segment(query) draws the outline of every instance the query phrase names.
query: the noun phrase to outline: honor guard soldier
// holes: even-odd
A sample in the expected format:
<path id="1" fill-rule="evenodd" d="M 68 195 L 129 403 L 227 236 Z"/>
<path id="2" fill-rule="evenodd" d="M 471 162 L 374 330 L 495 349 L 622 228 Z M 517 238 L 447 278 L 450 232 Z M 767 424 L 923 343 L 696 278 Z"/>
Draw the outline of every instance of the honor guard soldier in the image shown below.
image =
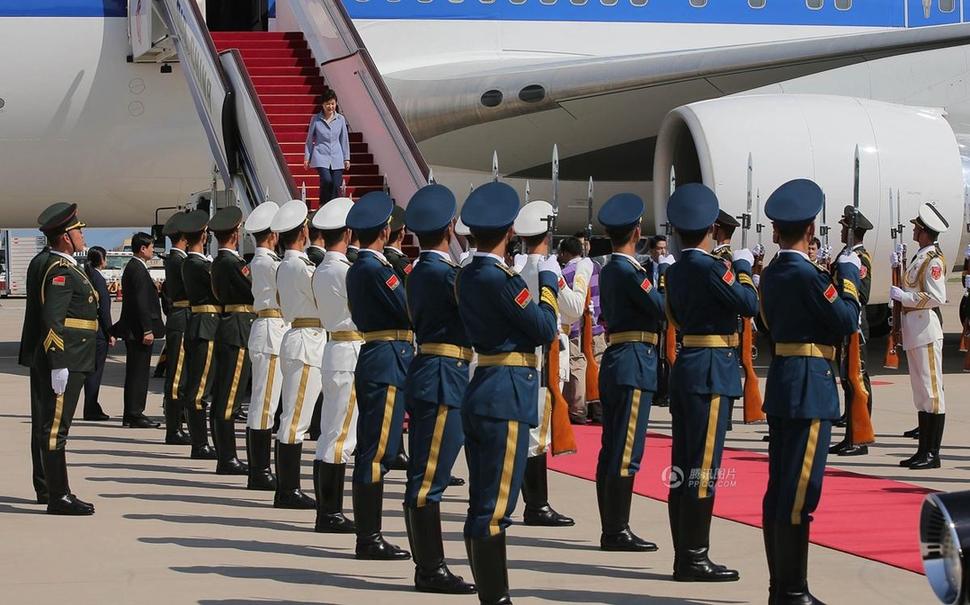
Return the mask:
<path id="1" fill-rule="evenodd" d="M 574 520 L 555 511 L 548 503 L 547 451 L 551 443 L 552 392 L 549 388 L 549 378 L 541 367 L 536 369 L 543 377 L 537 400 L 538 425 L 530 430 L 529 455 L 527 459 L 522 487 L 522 496 L 525 503 L 523 523 L 530 526 L 571 526 L 575 524 Z M 515 233 L 522 238 L 527 254 L 518 273 L 526 282 L 534 302 L 540 301 L 541 291 L 538 276 L 538 266 L 549 254 L 549 236 L 550 218 L 554 213 L 552 205 L 545 201 L 537 200 L 525 205 L 519 212 L 513 226 Z M 586 291 L 574 291 L 567 287 L 561 272 L 557 271 L 559 293 L 557 299 L 559 312 L 558 325 L 569 326 L 580 318 L 583 312 L 586 298 Z M 560 375 L 551 378 L 559 382 L 560 388 L 568 379 L 569 357 L 568 336 L 559 332 L 558 363 Z M 547 360 L 542 357 L 551 353 L 540 348 L 535 351 L 540 360 L 540 366 L 547 365 Z"/>
<path id="2" fill-rule="evenodd" d="M 667 270 L 665 300 L 668 318 L 682 334 L 683 345 L 671 372 L 672 459 L 671 468 L 681 471 L 683 479 L 679 484 L 671 481 L 668 508 L 675 553 L 674 579 L 680 581 L 737 581 L 739 572 L 714 563 L 709 559 L 710 527 L 724 441 L 730 414 L 730 401 L 743 395 L 736 351 L 738 345 L 737 316 L 752 317 L 758 313 L 758 297 L 752 278 L 753 255 L 747 249 L 733 252 L 733 263 L 721 260 L 710 253 L 717 230 L 718 201 L 713 191 L 701 184 L 693 183 L 678 187 L 667 204 L 667 219 L 677 232 L 683 248 L 680 259 Z"/>
<path id="3" fill-rule="evenodd" d="M 166 318 L 166 349 L 169 353 L 169 359 L 165 367 L 164 408 L 166 431 L 165 443 L 171 445 L 191 445 L 191 439 L 182 429 L 186 371 L 184 334 L 187 328 L 189 315 L 189 302 L 182 276 L 182 266 L 186 258 L 186 239 L 180 224 L 187 213 L 179 212 L 169 218 L 163 228 L 163 234 L 169 238 L 171 243 L 170 251 L 164 262 L 165 277 L 164 288 L 171 306 Z"/>
<path id="4" fill-rule="evenodd" d="M 80 393 L 88 373 L 94 371 L 98 306 L 98 294 L 72 255 L 86 246 L 82 228 L 86 225 L 77 218 L 77 204 L 55 204 L 39 217 L 40 228 L 47 237 L 50 253 L 39 287 L 40 315 L 34 350 L 34 364 L 36 368 L 36 388 L 41 414 L 40 438 L 43 449 L 43 465 L 48 493 L 47 513 L 62 515 L 90 515 L 94 513 L 94 506 L 77 498 L 70 490 L 65 457 L 66 443 Z"/>
<path id="5" fill-rule="evenodd" d="M 714 246 L 710 254 L 720 259 L 728 261 L 729 263 L 733 261 L 733 251 L 731 247 L 731 242 L 734 232 L 740 225 L 736 218 L 723 210 L 719 209 L 717 218 L 714 224 L 713 236 Z"/>
<path id="6" fill-rule="evenodd" d="M 383 251 L 388 262 L 390 262 L 402 283 L 406 283 L 407 278 L 412 269 L 412 260 L 405 255 L 401 249 L 404 240 L 405 222 L 405 210 L 395 204 L 389 224 L 391 232 Z M 402 435 L 398 453 L 388 466 L 389 470 L 408 470 L 408 459 Z"/>
<path id="7" fill-rule="evenodd" d="M 872 409 L 872 390 L 870 378 L 867 369 L 867 349 L 865 345 L 869 339 L 869 327 L 866 308 L 870 297 L 872 264 L 871 256 L 865 248 L 863 241 L 866 232 L 873 229 L 872 222 L 851 205 L 847 205 L 839 222 L 842 228 L 841 240 L 844 245 L 848 243 L 853 211 L 855 215 L 854 245 L 852 249 L 860 258 L 858 298 L 861 306 L 861 318 L 860 322 L 861 340 L 860 351 L 862 378 L 867 394 L 867 406 L 870 417 Z M 852 382 L 848 377 L 849 365 L 843 354 L 840 365 L 841 375 L 841 384 L 844 392 L 845 406 L 844 414 L 846 430 L 844 439 L 839 443 L 831 447 L 829 453 L 844 456 L 856 456 L 868 454 L 868 445 L 854 443 L 852 437 L 853 432 L 851 403 L 853 398 Z M 838 263 L 833 268 L 834 280 L 838 281 Z M 844 248 L 840 256 L 846 252 Z"/>
<path id="8" fill-rule="evenodd" d="M 467 245 L 467 250 L 462 253 L 459 259 L 459 265 L 463 267 L 470 263 L 474 258 L 474 254 L 477 250 L 475 240 L 469 228 L 459 218 L 456 223 L 454 230 L 456 235 L 465 238 Z"/>
<path id="9" fill-rule="evenodd" d="M 213 381 L 212 434 L 218 458 L 216 473 L 226 475 L 249 475 L 248 466 L 238 459 L 235 434 L 235 418 L 240 408 L 240 399 L 249 380 L 250 364 L 247 349 L 251 328 L 256 316 L 253 305 L 251 270 L 238 251 L 242 213 L 238 207 L 230 206 L 218 210 L 208 226 L 215 235 L 219 245 L 218 252 L 211 268 L 212 288 L 222 312 L 215 337 L 215 371 Z"/>
<path id="10" fill-rule="evenodd" d="M 404 412 L 404 390 L 406 374 L 414 353 L 403 282 L 382 252 L 389 238 L 393 201 L 384 192 L 370 192 L 357 201 L 348 213 L 347 226 L 356 232 L 362 246 L 357 260 L 347 273 L 348 306 L 354 323 L 362 333 L 364 340 L 356 366 L 355 385 L 359 416 L 357 428 L 357 451 L 353 476 L 353 506 L 357 533 L 356 554 L 357 559 L 389 560 L 411 558 L 408 552 L 386 541 L 381 533 L 382 521 L 383 476 L 399 452 Z"/>
<path id="11" fill-rule="evenodd" d="M 187 370 L 184 405 L 190 437 L 192 441 L 191 459 L 217 459 L 216 451 L 209 445 L 206 429 L 206 405 L 211 399 L 212 383 L 215 372 L 214 339 L 219 326 L 221 309 L 212 291 L 211 276 L 211 260 L 204 254 L 209 217 L 206 211 L 194 210 L 181 219 L 188 249 L 187 257 L 182 264 L 182 276 L 190 306 L 190 313 L 184 339 Z"/>
<path id="12" fill-rule="evenodd" d="M 322 232 L 314 227 L 312 222 L 318 210 L 308 214 L 308 224 L 309 244 L 306 249 L 306 254 L 314 266 L 319 266 L 322 262 L 326 252 L 324 240 Z"/>
<path id="13" fill-rule="evenodd" d="M 313 226 L 322 232 L 327 251 L 322 263 L 314 272 L 312 285 L 322 327 L 330 334 L 324 349 L 321 370 L 323 401 L 314 465 L 314 483 L 317 508 L 315 531 L 322 533 L 355 533 L 355 524 L 344 516 L 343 507 L 346 466 L 357 443 L 357 404 L 354 386 L 354 372 L 363 338 L 353 321 L 347 303 L 346 276 L 351 264 L 346 255 L 351 233 L 346 226 L 346 217 L 354 203 L 350 198 L 342 197 L 331 200 L 316 213 L 313 219 Z"/>
<path id="14" fill-rule="evenodd" d="M 278 234 L 272 231 L 271 223 L 280 206 L 270 200 L 258 205 L 247 218 L 244 228 L 254 239 L 257 246 L 249 266 L 256 317 L 248 338 L 248 353 L 251 365 L 252 391 L 248 412 L 246 437 L 249 472 L 247 487 L 253 490 L 275 491 L 277 483 L 271 467 L 272 427 L 279 404 L 282 387 L 282 372 L 279 360 L 283 336 L 288 328 L 282 317 L 276 287 L 276 272 L 281 260 L 274 251 L 278 242 Z"/>
<path id="15" fill-rule="evenodd" d="M 906 270 L 902 288 L 891 286 L 890 299 L 902 303 L 902 344 L 906 354 L 915 405 L 918 411 L 919 425 L 918 433 L 919 445 L 915 455 L 900 462 L 900 465 L 916 471 L 940 467 L 940 449 L 945 421 L 945 405 L 942 368 L 942 351 L 943 339 L 941 306 L 947 301 L 945 288 L 947 265 L 937 241 L 940 234 L 948 230 L 949 224 L 934 205 L 925 202 L 920 208 L 918 216 L 911 220 L 913 226 L 913 238 L 921 247 Z"/>
<path id="16" fill-rule="evenodd" d="M 464 441 L 461 416 L 461 407 L 468 381 L 472 349 L 459 314 L 455 290 L 458 265 L 451 260 L 449 249 L 457 205 L 454 196 L 446 187 L 432 183 L 420 189 L 410 200 L 405 218 L 408 229 L 417 234 L 421 248 L 420 258 L 409 276 L 406 289 L 407 301 L 419 351 L 409 367 L 405 389 L 409 426 L 410 455 L 404 504 L 406 527 L 415 564 L 415 587 L 422 592 L 468 594 L 476 592 L 475 587 L 452 573 L 445 563 L 441 531 L 440 500 L 449 482 L 452 468 Z"/>
<path id="17" fill-rule="evenodd" d="M 348 260 L 353 264 L 357 259 L 359 252 L 360 247 L 358 239 L 356 233 L 351 230 L 351 243 L 347 247 L 347 251 L 346 255 Z"/>
<path id="18" fill-rule="evenodd" d="M 656 551 L 658 546 L 636 536 L 628 527 L 634 480 L 642 459 L 651 404 L 657 386 L 658 332 L 663 314 L 663 298 L 647 272 L 633 256 L 641 234 L 640 225 L 644 202 L 635 194 L 625 193 L 612 196 L 599 211 L 598 220 L 605 228 L 613 246 L 613 255 L 600 274 L 601 311 L 608 331 L 608 346 L 602 358 L 599 377 L 600 394 L 603 407 L 603 434 L 596 475 L 597 498 L 602 526 L 601 549 L 608 551 Z"/>
<path id="19" fill-rule="evenodd" d="M 517 193 L 506 183 L 492 182 L 481 186 L 472 192 L 462 208 L 461 219 L 471 230 L 479 245 L 472 260 L 457 276 L 456 287 L 460 315 L 468 336 L 478 356 L 478 363 L 461 407 L 466 455 L 469 471 L 469 505 L 464 530 L 465 542 L 480 601 L 484 604 L 509 604 L 505 530 L 509 526 L 524 475 L 529 443 L 529 428 L 538 426 L 537 403 L 540 379 L 535 349 L 549 343 L 558 335 L 558 263 L 554 258 L 543 260 L 539 266 L 540 299 L 538 303 L 533 301 L 525 280 L 505 264 L 504 259 L 519 206 Z"/>
<path id="20" fill-rule="evenodd" d="M 303 441 L 310 423 L 314 404 L 320 392 L 320 371 L 327 336 L 321 326 L 312 289 L 314 266 L 304 251 L 308 239 L 307 206 L 300 200 L 291 200 L 280 208 L 271 222 L 271 229 L 279 234 L 280 245 L 285 249 L 284 256 L 276 272 L 277 294 L 284 321 L 290 325 L 281 342 L 280 356 L 282 375 L 282 414 L 276 442 L 276 456 L 277 488 L 274 499 L 274 507 L 288 509 L 315 509 L 316 501 L 301 490 L 300 469 Z"/>
<path id="21" fill-rule="evenodd" d="M 763 408 L 769 423 L 769 480 L 763 503 L 763 529 L 770 577 L 769 602 L 777 605 L 819 603 L 808 590 L 807 571 L 810 520 L 819 500 L 833 421 L 840 415 L 834 364 L 836 347 L 858 328 L 859 308 L 857 293 L 860 262 L 855 252 L 839 257 L 841 281 L 834 284 L 829 273 L 813 264 L 806 253 L 814 232 L 814 221 L 823 206 L 823 191 L 811 180 L 799 179 L 783 184 L 768 199 L 764 211 L 773 224 L 775 239 L 782 250 L 764 270 L 760 282 L 763 320 L 775 350 L 768 373 Z"/>

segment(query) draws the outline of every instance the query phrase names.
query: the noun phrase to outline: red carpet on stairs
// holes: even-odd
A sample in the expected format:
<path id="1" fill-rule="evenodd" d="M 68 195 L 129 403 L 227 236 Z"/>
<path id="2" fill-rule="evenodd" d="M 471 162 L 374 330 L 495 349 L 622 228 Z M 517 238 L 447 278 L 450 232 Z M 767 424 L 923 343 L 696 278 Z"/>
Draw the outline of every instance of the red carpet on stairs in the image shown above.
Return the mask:
<path id="1" fill-rule="evenodd" d="M 314 210 L 319 202 L 319 177 L 313 168 L 304 168 L 304 147 L 308 125 L 319 97 L 328 88 L 302 34 L 298 32 L 210 32 L 219 52 L 231 49 L 239 49 L 271 126 L 281 147 L 297 188 L 306 185 L 308 205 Z M 344 177 L 347 195 L 356 199 L 368 192 L 383 190 L 383 177 L 360 132 L 350 132 L 351 169 Z M 273 200 L 282 203 L 288 200 Z"/>
<path id="2" fill-rule="evenodd" d="M 919 511 L 925 495 L 932 491 L 915 485 L 839 470 L 830 466 L 826 471 L 820 505 L 814 516 L 811 533 L 813 543 L 918 573 L 923 573 L 918 536 Z M 766 455 L 742 450 L 725 449 L 722 463 L 722 483 L 717 489 L 715 516 L 761 528 L 761 502 L 767 484 L 768 460 Z M 669 490 L 662 478 L 670 463 L 670 437 L 650 432 L 642 465 L 635 482 L 635 493 L 665 502 Z M 574 426 L 579 453 L 550 459 L 549 468 L 580 478 L 595 480 L 596 461 L 600 448 L 601 429 L 593 426 Z"/>

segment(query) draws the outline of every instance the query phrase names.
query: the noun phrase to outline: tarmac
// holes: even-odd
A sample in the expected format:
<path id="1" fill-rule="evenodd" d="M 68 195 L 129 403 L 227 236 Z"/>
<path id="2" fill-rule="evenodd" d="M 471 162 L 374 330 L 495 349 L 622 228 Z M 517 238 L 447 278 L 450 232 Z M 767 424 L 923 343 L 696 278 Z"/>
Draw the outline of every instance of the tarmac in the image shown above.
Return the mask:
<path id="1" fill-rule="evenodd" d="M 245 605 L 271 603 L 291 605 L 352 604 L 477 603 L 475 596 L 442 596 L 417 593 L 412 588 L 413 563 L 355 561 L 353 536 L 315 534 L 313 511 L 275 510 L 271 493 L 245 490 L 245 478 L 214 475 L 214 462 L 189 460 L 187 447 L 165 446 L 163 430 L 121 428 L 124 351 L 121 345 L 112 350 L 105 372 L 101 401 L 112 421 L 99 423 L 76 420 L 71 430 L 67 451 L 73 491 L 98 507 L 93 518 L 49 517 L 33 499 L 28 448 L 29 410 L 27 369 L 16 364 L 25 301 L 0 300 L 0 392 L 6 393 L 0 413 L 0 581 L 0 602 L 19 605 L 58 603 L 85 604 Z M 767 572 L 760 529 L 717 518 L 712 525 L 712 559 L 739 569 L 741 581 L 727 584 L 676 583 L 670 578 L 672 554 L 665 503 L 634 495 L 631 524 L 638 534 L 661 545 L 657 553 L 606 553 L 598 550 L 599 524 L 593 483 L 557 473 L 550 473 L 550 503 L 578 522 L 572 528 L 531 528 L 516 524 L 508 532 L 511 595 L 516 604 L 563 603 L 602 603 L 616 605 L 651 603 L 741 604 L 767 602 Z M 947 491 L 970 487 L 969 413 L 962 395 L 970 388 L 970 374 L 962 373 L 963 355 L 956 352 L 960 328 L 955 309 L 963 290 L 952 282 L 944 322 L 947 335 L 944 359 L 948 414 L 941 469 L 916 473 L 896 466 L 898 460 L 913 453 L 916 443 L 899 435 L 916 424 L 907 374 L 881 369 L 885 339 L 870 342 L 870 373 L 882 384 L 875 389 L 874 420 L 878 442 L 866 457 L 828 458 L 831 466 Z M 930 604 L 936 601 L 924 576 L 813 544 L 810 554 L 810 584 L 815 595 L 826 603 Z M 467 502 L 467 487 L 449 488 L 442 506 L 445 549 L 452 570 L 470 580 L 461 531 Z M 386 477 L 384 535 L 393 542 L 407 546 L 401 506 L 404 473 L 394 471 Z M 764 425 L 738 426 L 728 435 L 727 446 L 765 453 Z M 161 379 L 152 381 L 147 413 L 161 420 Z M 651 410 L 651 431 L 669 432 L 668 409 Z M 311 466 L 313 443 L 304 448 L 303 487 L 312 491 Z M 461 455 L 454 474 L 468 477 Z M 349 488 L 344 503 L 350 507 Z"/>

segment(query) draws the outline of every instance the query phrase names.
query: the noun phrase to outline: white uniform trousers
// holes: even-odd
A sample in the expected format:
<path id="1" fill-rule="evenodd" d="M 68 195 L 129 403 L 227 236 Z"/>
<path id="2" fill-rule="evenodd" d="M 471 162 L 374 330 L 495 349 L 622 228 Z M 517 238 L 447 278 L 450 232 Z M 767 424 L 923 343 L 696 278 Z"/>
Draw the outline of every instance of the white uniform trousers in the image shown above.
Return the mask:
<path id="1" fill-rule="evenodd" d="M 941 338 L 934 342 L 906 351 L 908 365 L 913 395 L 914 405 L 918 411 L 934 414 L 945 414 L 945 408 L 942 366 L 942 356 L 943 342 Z"/>
<path id="2" fill-rule="evenodd" d="M 540 387 L 538 401 L 538 425 L 530 429 L 529 442 L 529 451 L 528 456 L 533 457 L 544 454 L 547 450 L 551 443 L 551 427 L 552 403 L 551 394 L 547 387 Z"/>
<path id="3" fill-rule="evenodd" d="M 280 400 L 282 388 L 282 370 L 279 355 L 270 353 L 262 353 L 249 350 L 252 372 L 252 392 L 248 412 L 247 427 L 254 430 L 267 430 L 272 428 Z"/>
<path id="4" fill-rule="evenodd" d="M 282 395 L 283 411 L 277 438 L 279 442 L 287 444 L 302 443 L 309 426 L 316 400 L 321 391 L 321 378 L 319 368 L 305 363 L 298 359 L 282 358 Z"/>
<path id="5" fill-rule="evenodd" d="M 315 459 L 332 464 L 342 464 L 348 462 L 356 446 L 358 413 L 354 381 L 355 375 L 354 371 L 342 371 L 326 370 L 321 372 L 323 397 L 320 421 L 320 435 L 317 441 Z"/>

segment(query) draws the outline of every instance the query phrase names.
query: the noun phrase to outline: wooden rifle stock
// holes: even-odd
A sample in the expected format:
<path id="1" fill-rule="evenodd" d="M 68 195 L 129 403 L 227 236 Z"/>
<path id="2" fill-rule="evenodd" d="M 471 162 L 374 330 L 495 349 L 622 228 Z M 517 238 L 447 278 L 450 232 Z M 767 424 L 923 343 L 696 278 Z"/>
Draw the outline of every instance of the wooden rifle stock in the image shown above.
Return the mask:
<path id="1" fill-rule="evenodd" d="M 901 345 L 901 303 L 897 301 L 892 301 L 892 324 L 887 344 L 884 367 L 888 369 L 899 369 L 899 358 L 898 351 Z M 901 287 L 902 278 L 901 265 L 892 268 L 892 286 Z"/>
<path id="2" fill-rule="evenodd" d="M 599 385 L 598 387 L 599 367 L 595 357 L 593 343 L 593 319 L 591 307 L 591 287 L 587 292 L 584 312 L 582 318 L 582 327 L 581 338 L 582 352 L 586 360 L 585 383 L 585 397 L 587 402 L 600 400 Z"/>
<path id="3" fill-rule="evenodd" d="M 759 382 L 753 366 L 753 330 L 751 318 L 743 318 L 740 343 L 741 359 L 744 372 L 744 388 L 743 392 L 744 414 L 744 424 L 763 421 L 767 418 L 762 410 L 763 401 L 761 396 Z"/>
<path id="4" fill-rule="evenodd" d="M 677 354 L 676 328 L 673 323 L 674 322 L 668 320 L 666 329 L 664 347 L 664 352 L 665 358 L 671 368 L 676 360 Z"/>
<path id="5" fill-rule="evenodd" d="M 561 391 L 559 383 L 559 364 L 560 340 L 558 334 L 549 347 L 547 369 L 547 386 L 551 399 L 551 412 L 550 416 L 551 444 L 553 457 L 577 452 L 577 447 L 571 423 L 569 419 L 568 405 Z"/>
<path id="6" fill-rule="evenodd" d="M 847 349 L 847 372 L 852 391 L 852 397 L 850 405 L 851 413 L 852 444 L 859 445 L 874 443 L 875 437 L 868 408 L 868 401 L 869 395 L 864 382 L 861 363 L 861 339 L 859 331 L 850 336 Z"/>

